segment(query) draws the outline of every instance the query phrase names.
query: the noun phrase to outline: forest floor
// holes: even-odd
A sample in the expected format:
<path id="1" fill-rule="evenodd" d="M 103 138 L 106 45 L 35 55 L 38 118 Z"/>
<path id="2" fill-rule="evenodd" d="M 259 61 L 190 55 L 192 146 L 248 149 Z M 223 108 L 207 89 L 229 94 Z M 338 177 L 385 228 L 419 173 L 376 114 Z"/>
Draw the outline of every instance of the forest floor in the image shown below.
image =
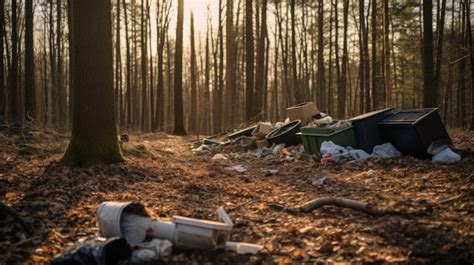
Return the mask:
<path id="1" fill-rule="evenodd" d="M 260 244 L 265 247 L 258 255 L 241 255 L 223 251 L 202 251 L 174 249 L 172 255 L 161 260 L 161 264 L 277 264 L 327 262 L 332 263 L 411 263 L 472 264 L 474 260 L 474 154 L 467 150 L 461 162 L 455 165 L 434 165 L 430 161 L 407 157 L 386 160 L 374 159 L 353 163 L 344 162 L 320 164 L 318 159 L 289 150 L 293 160 L 288 160 L 284 155 L 267 159 L 254 157 L 239 146 L 227 146 L 213 151 L 229 156 L 228 160 L 213 160 L 212 155 L 198 155 L 191 152 L 197 137 L 180 137 L 163 134 L 130 134 L 130 141 L 122 145 L 127 163 L 112 165 L 100 165 L 87 168 L 69 168 L 60 164 L 61 155 L 68 143 L 68 137 L 52 132 L 35 131 L 23 133 L 3 127 L 0 131 L 0 198 L 14 210 L 17 216 L 0 222 L 0 264 L 21 263 L 46 263 L 80 239 L 98 233 L 96 214 L 97 206 L 104 201 L 138 201 L 143 203 L 156 218 L 178 215 L 217 221 L 216 209 L 222 205 L 235 223 L 231 236 L 231 240 Z M 381 208 L 392 209 L 405 214 L 371 215 L 359 211 L 331 206 L 319 208 L 308 214 L 290 214 L 271 205 L 278 204 L 287 207 L 295 207 L 311 199 L 328 196 L 348 198 L 371 203 Z M 474 131 L 451 130 L 450 134 L 457 148 L 474 150 Z M 241 165 L 248 170 L 241 174 L 228 168 L 234 165 Z M 313 185 L 311 180 L 321 176 L 327 177 L 322 185 Z M 265 169 L 278 169 L 273 176 Z"/>

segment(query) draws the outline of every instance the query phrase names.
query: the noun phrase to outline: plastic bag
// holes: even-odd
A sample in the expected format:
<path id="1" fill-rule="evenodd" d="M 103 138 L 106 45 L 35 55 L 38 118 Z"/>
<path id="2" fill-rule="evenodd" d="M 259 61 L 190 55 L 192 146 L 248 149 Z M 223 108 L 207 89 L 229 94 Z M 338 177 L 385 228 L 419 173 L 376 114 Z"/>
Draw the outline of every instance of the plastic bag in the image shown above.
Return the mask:
<path id="1" fill-rule="evenodd" d="M 448 164 L 452 164 L 457 163 L 461 161 L 461 156 L 454 152 L 451 148 L 447 147 L 446 148 L 432 157 L 432 161 L 433 163 Z"/>
<path id="2" fill-rule="evenodd" d="M 171 255 L 173 244 L 167 240 L 154 239 L 148 242 L 144 242 L 138 245 L 136 250 L 133 253 L 130 259 L 132 264 L 142 264 L 146 262 L 149 262 L 157 260 L 161 257 Z"/>
<path id="3" fill-rule="evenodd" d="M 335 144 L 331 141 L 324 141 L 321 145 L 320 152 L 323 157 L 326 157 L 331 156 L 335 158 L 336 158 L 347 155 L 348 153 L 347 149 L 341 146 Z"/>
<path id="4" fill-rule="evenodd" d="M 390 143 L 386 143 L 384 144 L 375 146 L 373 150 L 372 157 L 385 158 L 394 158 L 402 156 L 402 154 Z"/>
<path id="5" fill-rule="evenodd" d="M 97 237 L 86 239 L 83 243 L 74 246 L 62 256 L 56 258 L 51 261 L 51 265 L 102 265 L 117 264 L 123 260 L 128 260 L 132 254 L 132 247 L 130 246 L 125 238 L 118 238 L 118 237 L 106 239 L 104 238 Z"/>
<path id="6" fill-rule="evenodd" d="M 365 160 L 371 157 L 368 153 L 361 149 L 352 149 L 354 150 L 349 150 L 349 154 L 353 159 L 358 160 Z"/>

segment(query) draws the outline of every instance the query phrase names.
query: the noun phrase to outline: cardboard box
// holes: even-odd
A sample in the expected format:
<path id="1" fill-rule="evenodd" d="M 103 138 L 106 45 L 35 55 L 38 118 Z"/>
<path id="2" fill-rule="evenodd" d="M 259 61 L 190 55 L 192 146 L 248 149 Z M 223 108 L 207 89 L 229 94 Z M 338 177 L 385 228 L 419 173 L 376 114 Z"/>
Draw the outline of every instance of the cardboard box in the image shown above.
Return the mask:
<path id="1" fill-rule="evenodd" d="M 307 124 L 307 122 L 311 120 L 313 115 L 319 113 L 318 109 L 317 108 L 313 102 L 304 102 L 306 103 L 301 103 L 291 107 L 287 108 L 287 115 L 290 120 L 290 121 L 297 120 L 301 120 L 303 126 Z"/>

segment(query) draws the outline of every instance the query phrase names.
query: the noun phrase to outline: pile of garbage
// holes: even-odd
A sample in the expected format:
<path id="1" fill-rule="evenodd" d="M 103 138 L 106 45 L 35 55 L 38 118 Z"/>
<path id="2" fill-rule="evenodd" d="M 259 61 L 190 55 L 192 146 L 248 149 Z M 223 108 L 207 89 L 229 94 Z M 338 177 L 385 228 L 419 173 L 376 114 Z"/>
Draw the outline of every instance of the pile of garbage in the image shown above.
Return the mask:
<path id="1" fill-rule="evenodd" d="M 174 247 L 180 248 L 213 250 L 222 249 L 240 254 L 255 254 L 264 247 L 260 245 L 241 242 L 229 241 L 234 223 L 222 207 L 217 208 L 218 221 L 203 220 L 179 216 L 173 216 L 171 220 L 152 220 L 144 206 L 140 203 L 128 202 L 115 202 L 109 201 L 100 204 L 97 211 L 101 236 L 87 238 L 79 242 L 63 255 L 54 259 L 51 264 L 55 265 L 78 264 L 84 265 L 91 264 L 103 265 L 108 264 L 117 264 L 121 261 L 125 261 L 131 264 L 141 264 L 156 261 L 163 257 L 170 256 Z"/>
<path id="2" fill-rule="evenodd" d="M 407 155 L 425 159 L 430 157 L 433 163 L 450 164 L 457 163 L 462 159 L 458 151 L 453 147 L 452 142 L 435 108 L 404 110 L 397 110 L 389 108 L 371 112 L 344 120 L 336 120 L 328 114 L 319 111 L 313 102 L 306 102 L 287 108 L 287 119 L 283 122 L 278 122 L 274 125 L 270 122 L 259 122 L 247 128 L 239 130 L 228 135 L 224 141 L 218 141 L 210 139 L 204 139 L 199 147 L 193 149 L 193 153 L 213 155 L 216 147 L 231 145 L 239 145 L 258 158 L 271 158 L 280 155 L 282 150 L 295 146 L 304 146 L 304 153 L 321 157 L 321 163 L 336 162 L 342 160 L 364 160 L 370 158 L 393 158 Z"/>

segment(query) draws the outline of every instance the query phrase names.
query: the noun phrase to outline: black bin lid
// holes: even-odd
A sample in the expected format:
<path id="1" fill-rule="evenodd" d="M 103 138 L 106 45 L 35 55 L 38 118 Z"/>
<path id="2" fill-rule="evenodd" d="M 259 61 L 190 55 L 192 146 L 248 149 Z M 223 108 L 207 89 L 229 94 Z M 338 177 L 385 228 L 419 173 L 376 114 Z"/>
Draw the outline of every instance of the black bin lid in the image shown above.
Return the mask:
<path id="1" fill-rule="evenodd" d="M 393 108 L 385 108 L 387 109 L 383 109 L 370 112 L 366 113 L 360 115 L 349 119 L 351 121 L 358 121 L 362 120 L 378 115 L 389 111 L 393 111 L 395 109 Z"/>
<path id="2" fill-rule="evenodd" d="M 423 109 L 402 110 L 395 114 L 386 118 L 378 124 L 388 124 L 386 125 L 395 124 L 414 124 L 428 116 L 434 112 L 437 111 L 437 108 L 427 108 Z"/>

